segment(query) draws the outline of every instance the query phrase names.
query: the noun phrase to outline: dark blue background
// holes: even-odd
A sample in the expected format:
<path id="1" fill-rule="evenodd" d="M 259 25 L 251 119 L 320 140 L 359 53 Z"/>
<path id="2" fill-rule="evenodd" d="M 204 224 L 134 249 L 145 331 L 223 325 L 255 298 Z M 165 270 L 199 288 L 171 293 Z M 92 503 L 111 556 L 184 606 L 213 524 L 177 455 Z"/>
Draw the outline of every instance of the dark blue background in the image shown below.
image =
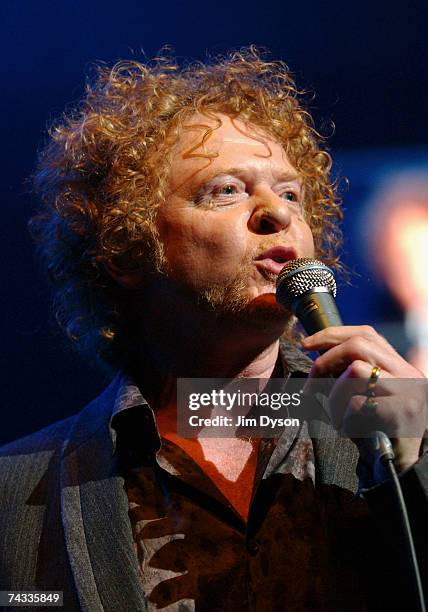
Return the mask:
<path id="1" fill-rule="evenodd" d="M 427 14 L 426 1 L 413 2 L 409 8 L 402 2 L 322 2 L 288 3 L 284 1 L 209 2 L 174 2 L 62 0 L 17 1 L 3 0 L 1 7 L 0 65 L 2 144 L 1 166 L 2 326 L 2 404 L 0 442 L 12 439 L 80 409 L 107 382 L 102 376 L 70 353 L 65 342 L 49 321 L 49 297 L 36 272 L 26 224 L 35 204 L 26 181 L 34 166 L 35 155 L 48 123 L 83 93 L 84 75 L 94 60 L 110 62 L 120 58 L 152 57 L 165 43 L 174 46 L 177 56 L 204 59 L 207 53 L 215 54 L 253 43 L 267 47 L 274 57 L 287 61 L 301 86 L 317 93 L 309 105 L 322 132 L 331 132 L 330 121 L 337 125 L 330 142 L 338 172 L 351 180 L 344 199 L 347 212 L 345 258 L 355 272 L 351 287 L 341 287 L 339 302 L 345 320 L 351 323 L 394 321 L 400 317 L 397 307 L 375 279 L 362 256 L 362 231 L 371 214 L 365 203 L 379 176 L 390 167 L 428 163 L 428 126 L 426 104 L 428 89 Z"/>

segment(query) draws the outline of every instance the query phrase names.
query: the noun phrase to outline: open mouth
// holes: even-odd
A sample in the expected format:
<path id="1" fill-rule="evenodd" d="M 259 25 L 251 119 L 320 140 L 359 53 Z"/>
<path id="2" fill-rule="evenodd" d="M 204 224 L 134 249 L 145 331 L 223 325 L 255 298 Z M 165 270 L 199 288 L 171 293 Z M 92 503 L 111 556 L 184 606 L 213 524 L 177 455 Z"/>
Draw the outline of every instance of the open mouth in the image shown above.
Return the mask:
<path id="1" fill-rule="evenodd" d="M 297 258 L 297 253 L 293 247 L 277 246 L 269 249 L 264 252 L 255 259 L 257 268 L 261 271 L 266 272 L 269 274 L 277 275 L 288 261 Z"/>

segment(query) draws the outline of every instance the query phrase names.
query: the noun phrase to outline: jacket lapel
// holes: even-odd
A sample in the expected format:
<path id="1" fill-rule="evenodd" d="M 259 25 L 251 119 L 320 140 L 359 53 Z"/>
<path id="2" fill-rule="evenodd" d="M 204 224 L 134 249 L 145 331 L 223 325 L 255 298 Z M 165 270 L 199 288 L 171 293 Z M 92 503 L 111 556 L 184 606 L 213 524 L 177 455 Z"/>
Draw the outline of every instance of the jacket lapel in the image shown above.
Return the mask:
<path id="1" fill-rule="evenodd" d="M 109 417 L 117 390 L 118 382 L 116 378 L 103 394 L 93 402 L 77 417 L 63 452 L 61 475 L 61 512 L 67 549 L 81 607 L 89 612 L 106 610 L 145 611 L 146 607 L 133 540 L 131 527 L 128 518 L 128 502 L 113 450 L 109 429 Z"/>
<path id="2" fill-rule="evenodd" d="M 356 470 L 359 454 L 356 446 L 350 439 L 341 436 L 330 424 L 330 417 L 325 397 L 317 394 L 316 399 L 310 404 L 305 404 L 305 414 L 299 414 L 300 418 L 308 422 L 309 435 L 312 439 L 314 450 L 316 474 L 316 484 L 335 485 L 355 493 L 358 488 L 358 479 L 356 475 Z M 285 340 L 281 340 L 280 349 L 282 357 L 286 364 L 292 378 L 305 378 L 312 367 L 312 362 L 307 355 Z"/>
<path id="3" fill-rule="evenodd" d="M 356 471 L 359 455 L 357 448 L 353 442 L 348 438 L 340 436 L 338 432 L 328 423 L 324 421 L 314 420 L 309 422 L 309 434 L 312 439 L 314 450 L 316 474 L 316 483 L 327 485 L 335 485 L 341 488 L 347 489 L 355 494 L 358 489 L 358 480 Z"/>

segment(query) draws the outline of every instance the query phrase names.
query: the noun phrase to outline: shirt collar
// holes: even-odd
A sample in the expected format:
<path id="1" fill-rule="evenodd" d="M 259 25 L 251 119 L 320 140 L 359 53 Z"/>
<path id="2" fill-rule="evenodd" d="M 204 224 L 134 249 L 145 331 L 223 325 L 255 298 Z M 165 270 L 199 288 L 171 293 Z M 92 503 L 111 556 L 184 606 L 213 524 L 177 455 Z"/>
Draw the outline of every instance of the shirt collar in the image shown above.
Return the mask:
<path id="1" fill-rule="evenodd" d="M 156 424 L 156 420 L 152 409 L 146 400 L 132 377 L 125 373 L 120 373 L 119 388 L 114 403 L 109 423 L 109 427 L 114 451 L 121 455 L 130 464 L 139 464 L 152 457 L 160 449 L 161 441 Z"/>
<path id="2" fill-rule="evenodd" d="M 132 464 L 141 464 L 146 459 L 151 459 L 161 447 L 161 439 L 157 427 L 154 412 L 142 394 L 134 379 L 128 373 L 122 372 L 118 374 L 120 378 L 118 390 L 110 417 L 109 426 L 114 452 L 119 454 Z M 304 377 L 311 367 L 311 361 L 304 353 L 287 341 L 281 340 L 280 344 L 279 357 L 285 378 L 299 376 Z"/>

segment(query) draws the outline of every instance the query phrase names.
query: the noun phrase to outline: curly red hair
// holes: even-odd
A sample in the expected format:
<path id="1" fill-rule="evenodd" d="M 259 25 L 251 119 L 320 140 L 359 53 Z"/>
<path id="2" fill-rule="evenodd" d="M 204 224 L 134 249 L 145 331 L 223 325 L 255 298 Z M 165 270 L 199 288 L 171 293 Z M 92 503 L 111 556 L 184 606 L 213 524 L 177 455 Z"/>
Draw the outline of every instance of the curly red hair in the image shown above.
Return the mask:
<path id="1" fill-rule="evenodd" d="M 301 96 L 287 67 L 283 62 L 266 61 L 256 48 L 251 47 L 205 63 L 194 63 L 180 67 L 174 59 L 166 55 L 145 64 L 135 61 L 122 61 L 110 68 L 99 66 L 93 83 L 87 85 L 86 95 L 78 107 L 64 116 L 51 127 L 48 144 L 40 154 L 35 184 L 44 206 L 31 222 L 32 231 L 37 240 L 39 254 L 56 289 L 54 307 L 57 318 L 77 348 L 114 367 L 123 367 L 130 358 L 131 335 L 129 313 L 118 287 L 106 272 L 104 262 L 110 260 L 124 267 L 137 267 L 142 254 L 153 248 L 156 241 L 155 212 L 164 199 L 169 166 L 169 152 L 180 135 L 184 121 L 196 112 L 211 116 L 222 113 L 259 126 L 283 145 L 290 161 L 302 176 L 308 220 L 313 233 L 317 255 L 332 266 L 338 265 L 337 248 L 341 238 L 339 223 L 342 217 L 334 184 L 330 179 L 331 157 L 321 146 L 322 139 L 315 130 L 310 116 L 299 101 Z"/>

